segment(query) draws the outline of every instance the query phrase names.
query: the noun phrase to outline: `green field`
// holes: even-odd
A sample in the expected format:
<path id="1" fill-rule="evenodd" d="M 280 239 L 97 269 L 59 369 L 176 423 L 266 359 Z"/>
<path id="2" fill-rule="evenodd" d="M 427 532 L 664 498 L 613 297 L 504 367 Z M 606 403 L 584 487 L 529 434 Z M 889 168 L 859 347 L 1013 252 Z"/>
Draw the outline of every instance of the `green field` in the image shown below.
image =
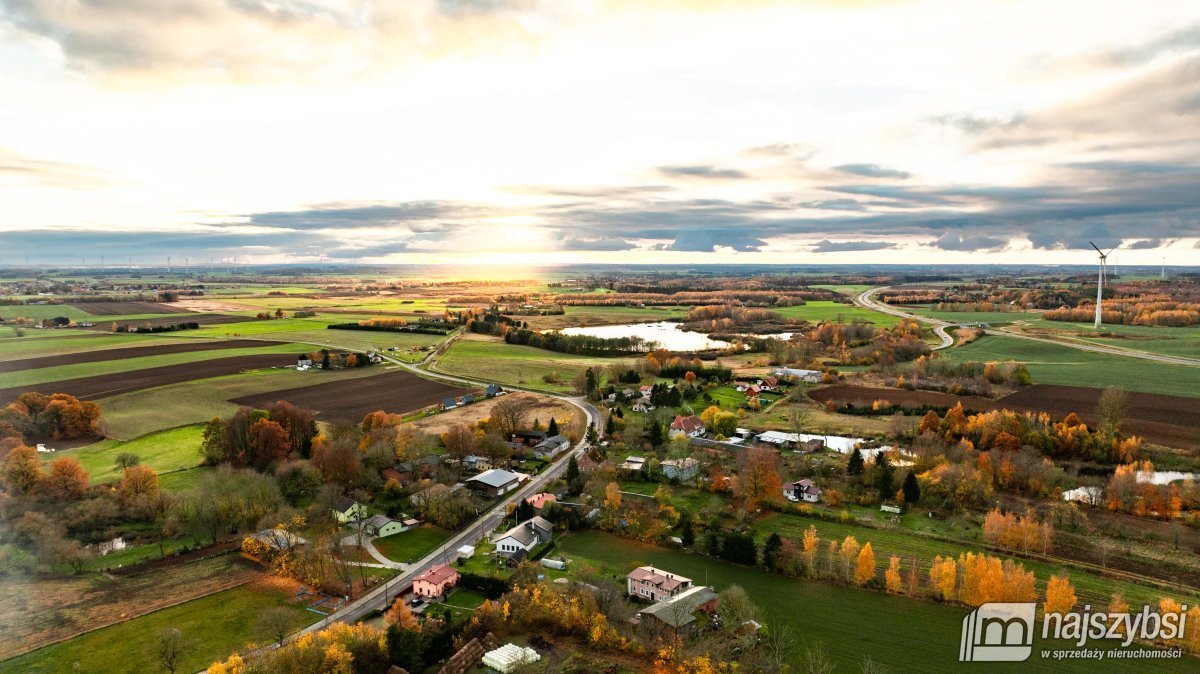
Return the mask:
<path id="1" fill-rule="evenodd" d="M 259 370 L 212 378 L 195 380 L 108 397 L 99 401 L 106 427 L 106 433 L 113 438 L 128 440 L 154 432 L 187 424 L 196 424 L 206 422 L 215 416 L 227 417 L 237 411 L 237 404 L 229 403 L 229 399 L 260 393 L 310 385 L 322 382 L 364 377 L 380 373 L 383 368 L 377 367 L 325 372 L 299 372 L 293 369 L 275 369 Z"/>
<path id="2" fill-rule="evenodd" d="M 531 329 L 559 329 L 569 327 L 577 327 L 655 322 L 680 318 L 685 315 L 690 307 L 678 306 L 642 307 L 595 305 L 565 306 L 563 315 L 535 316 L 517 316 L 522 320 L 528 322 Z"/>
<path id="3" fill-rule="evenodd" d="M 1092 323 L 1075 323 L 1039 320 L 1030 322 L 1030 328 L 1051 330 L 1089 342 L 1109 346 L 1132 349 L 1154 353 L 1188 357 L 1200 359 L 1200 327 L 1167 327 L 1104 325 L 1100 333 L 1113 337 L 1099 336 Z"/>
<path id="4" fill-rule="evenodd" d="M 122 475 L 114 463 L 117 454 L 129 452 L 140 456 L 141 465 L 149 466 L 160 474 L 194 468 L 199 465 L 201 458 L 199 450 L 202 430 L 201 425 L 191 425 L 150 434 L 129 441 L 107 440 L 76 449 L 58 452 L 47 457 L 47 461 L 57 457 L 68 456 L 80 461 L 93 483 L 117 479 Z"/>
<path id="5" fill-rule="evenodd" d="M 803 319 L 814 323 L 822 321 L 847 322 L 859 321 L 871 323 L 881 327 L 890 327 L 900 321 L 897 317 L 865 309 L 855 305 L 823 300 L 814 300 L 798 306 L 772 308 L 771 311 L 787 317 Z"/>
<path id="6" fill-rule="evenodd" d="M 739 584 L 761 608 L 767 625 L 787 624 L 796 642 L 792 655 L 799 660 L 805 649 L 820 646 L 839 671 L 858 672 L 865 657 L 886 665 L 893 671 L 935 672 L 963 670 L 957 658 L 962 621 L 969 611 L 964 607 L 907 599 L 870 591 L 771 575 L 761 570 L 637 542 L 589 530 L 564 537 L 559 548 L 577 562 L 571 567 L 577 571 L 585 564 L 592 564 L 622 582 L 626 573 L 635 566 L 648 563 L 693 578 L 697 584 L 713 585 L 718 591 Z M 1043 660 L 1037 663 L 1037 671 L 1088 672 L 1126 670 L 1099 666 L 1094 662 Z M 1195 660 L 1139 662 L 1139 669 L 1150 671 L 1194 671 Z M 1029 663 L 989 663 L 987 667 L 977 666 L 978 671 L 1030 671 Z M 1035 641 L 1034 660 L 1040 658 Z"/>
<path id="7" fill-rule="evenodd" d="M 294 344 L 182 352 L 122 359 L 64 365 L 7 373 L 3 377 L 4 387 L 18 387 L 49 383 L 71 379 L 107 375 L 158 367 L 240 356 L 266 354 L 297 354 L 305 351 L 307 346 Z"/>
<path id="8" fill-rule="evenodd" d="M 20 360 L 26 358 L 61 355 L 71 353 L 100 351 L 109 349 L 148 346 L 196 341 L 158 335 L 120 334 L 100 334 L 77 331 L 37 331 L 27 329 L 27 337 L 0 341 L 0 361 Z"/>
<path id="9" fill-rule="evenodd" d="M 9 319 L 18 317 L 37 320 L 60 317 L 65 317 L 75 322 L 84 321 L 90 321 L 99 325 L 118 320 L 139 320 L 184 315 L 179 313 L 161 313 L 126 315 L 94 315 L 70 305 L 60 304 L 48 304 L 46 305 L 0 305 L 0 318 Z"/>
<path id="10" fill-rule="evenodd" d="M 191 337 L 248 337 L 305 343 L 307 349 L 324 347 L 362 351 L 396 347 L 397 351 L 389 353 L 397 358 L 412 362 L 419 360 L 424 356 L 424 352 L 414 350 L 437 345 L 446 338 L 440 335 L 326 329 L 328 324 L 352 322 L 365 318 L 359 315 L 328 318 L 296 319 L 292 318 L 205 326 L 187 333 Z"/>
<path id="11" fill-rule="evenodd" d="M 436 526 L 425 524 L 413 529 L 384 538 L 373 539 L 373 544 L 380 552 L 393 561 L 405 563 L 413 562 L 423 557 L 445 542 L 454 532 Z"/>
<path id="12" fill-rule="evenodd" d="M 1041 312 L 998 312 L 994 311 L 978 312 L 970 312 L 940 311 L 932 309 L 930 305 L 918 306 L 906 306 L 896 307 L 903 311 L 942 320 L 953 323 L 988 323 L 993 326 L 1015 322 L 1039 319 Z"/>
<path id="13" fill-rule="evenodd" d="M 573 390 L 570 383 L 575 376 L 589 366 L 606 367 L 620 359 L 583 356 L 559 353 L 522 345 L 510 345 L 500 341 L 472 339 L 461 339 L 454 342 L 447 351 L 438 358 L 436 370 L 444 372 L 555 392 L 569 392 Z M 544 382 L 542 377 L 556 371 L 561 383 L 549 384 Z"/>
<path id="14" fill-rule="evenodd" d="M 179 470 L 159 475 L 159 486 L 161 491 L 171 493 L 178 493 L 198 486 L 204 475 L 213 468 L 201 466 L 184 470 Z"/>
<path id="15" fill-rule="evenodd" d="M 1013 360 L 1027 364 L 1035 383 L 1096 387 L 1116 386 L 1126 390 L 1194 397 L 1200 397 L 1200 368 L 1159 363 L 1143 359 L 1082 351 L 1068 347 L 1012 337 L 989 335 L 968 344 L 941 351 L 938 356 L 957 362 L 975 361 L 980 362 Z"/>
<path id="16" fill-rule="evenodd" d="M 0 663 L 0 674 L 56 674 L 73 671 L 126 673 L 137 674 L 161 670 L 152 651 L 159 631 L 169 628 L 178 629 L 194 645 L 179 667 L 179 672 L 193 672 L 221 659 L 250 642 L 263 642 L 269 638 L 258 633 L 257 620 L 263 611 L 278 606 L 294 608 L 292 628 L 297 629 L 317 621 L 320 616 L 288 602 L 289 597 L 280 591 L 262 589 L 248 585 L 223 591 L 78 636 Z M 81 669 L 73 670 L 74 663 L 79 663 Z"/>

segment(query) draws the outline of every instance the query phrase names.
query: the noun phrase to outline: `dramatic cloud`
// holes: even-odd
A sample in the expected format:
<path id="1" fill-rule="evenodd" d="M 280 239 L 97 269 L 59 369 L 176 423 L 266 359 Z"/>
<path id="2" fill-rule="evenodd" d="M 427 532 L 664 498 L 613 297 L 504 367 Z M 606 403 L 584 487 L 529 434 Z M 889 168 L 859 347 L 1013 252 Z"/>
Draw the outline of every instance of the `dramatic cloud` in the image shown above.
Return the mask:
<path id="1" fill-rule="evenodd" d="M 943 250 L 957 251 L 994 250 L 1002 248 L 1009 242 L 1005 239 L 979 234 L 967 234 L 948 232 L 934 241 L 932 245 Z"/>
<path id="2" fill-rule="evenodd" d="M 713 166 L 703 165 L 689 165 L 687 166 L 662 166 L 657 170 L 664 175 L 679 178 L 696 178 L 729 180 L 734 179 L 744 179 L 748 177 L 743 171 L 732 169 L 721 169 Z"/>
<path id="3" fill-rule="evenodd" d="M 10 149 L 0 147 L 0 180 L 9 179 L 20 182 L 32 182 L 51 187 L 84 188 L 82 189 L 97 188 L 110 184 L 111 181 L 105 178 L 98 169 L 81 165 L 30 158 Z"/>
<path id="4" fill-rule="evenodd" d="M 812 251 L 820 253 L 828 252 L 861 251 L 890 249 L 895 248 L 895 245 L 887 242 L 869 241 L 851 241 L 835 242 L 827 240 L 823 240 L 812 246 Z"/>
<path id="5" fill-rule="evenodd" d="M 911 174 L 907 172 L 895 169 L 887 168 L 874 164 L 844 164 L 834 168 L 849 174 L 867 177 L 882 178 L 895 178 L 904 179 L 909 178 Z"/>

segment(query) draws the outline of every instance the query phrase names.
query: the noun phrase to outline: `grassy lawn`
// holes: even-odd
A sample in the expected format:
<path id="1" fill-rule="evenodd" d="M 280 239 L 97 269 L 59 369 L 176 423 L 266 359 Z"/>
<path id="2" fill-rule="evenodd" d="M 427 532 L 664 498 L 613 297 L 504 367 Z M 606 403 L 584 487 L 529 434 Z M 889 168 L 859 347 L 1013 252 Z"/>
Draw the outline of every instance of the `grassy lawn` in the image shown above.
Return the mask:
<path id="1" fill-rule="evenodd" d="M 97 376 L 179 364 L 248 355 L 284 353 L 300 353 L 309 349 L 305 346 L 296 344 L 283 344 L 271 346 L 210 350 L 164 354 L 132 358 L 65 365 L 8 373 L 4 375 L 5 387 L 28 386 L 77 378 Z"/>
<path id="2" fill-rule="evenodd" d="M 412 362 L 421 359 L 425 353 L 418 349 L 435 345 L 444 340 L 445 336 L 437 335 L 326 329 L 329 324 L 353 322 L 369 316 L 347 315 L 330 315 L 326 317 L 302 319 L 289 318 L 205 326 L 189 332 L 189 336 L 202 337 L 251 337 L 304 343 L 302 350 L 318 347 L 363 351 L 396 347 L 397 351 L 389 353 L 394 357 Z"/>
<path id="3" fill-rule="evenodd" d="M 196 671 L 226 656 L 250 642 L 261 642 L 269 638 L 257 633 L 257 618 L 263 611 L 278 606 L 293 608 L 293 628 L 297 629 L 317 621 L 321 616 L 303 609 L 302 605 L 289 603 L 290 593 L 251 584 L 220 592 L 85 634 L 0 663 L 0 673 L 26 674 L 71 672 L 74 663 L 80 663 L 83 671 L 140 673 L 160 670 L 152 651 L 158 631 L 170 628 L 179 629 L 194 645 L 179 667 L 180 672 Z"/>
<path id="4" fill-rule="evenodd" d="M 1143 359 L 1088 352 L 1057 345 L 1010 337 L 989 335 L 968 344 L 942 351 L 940 356 L 957 362 L 974 361 L 978 362 L 1015 360 L 1026 364 L 1035 383 L 1098 387 L 1117 386 L 1127 390 L 1195 397 L 1200 397 L 1200 369 L 1154 362 Z"/>
<path id="5" fill-rule="evenodd" d="M 202 429 L 201 425 L 190 425 L 149 434 L 129 441 L 114 440 L 110 439 L 76 449 L 63 451 L 44 457 L 47 462 L 61 456 L 70 456 L 80 461 L 94 483 L 118 479 L 121 473 L 114 463 L 117 454 L 129 452 L 139 456 L 142 464 L 150 467 L 161 474 L 171 471 L 182 471 L 198 466 L 201 459 L 199 451 Z"/>
<path id="6" fill-rule="evenodd" d="M 449 608 L 452 614 L 457 619 L 469 617 L 486 599 L 484 595 L 474 590 L 466 588 L 457 588 L 449 595 L 444 603 L 433 605 L 433 613 L 440 615 L 445 608 Z"/>
<path id="7" fill-rule="evenodd" d="M 253 371 L 218 377 L 190 381 L 108 397 L 99 401 L 109 436 L 121 439 L 133 439 L 153 432 L 186 424 L 204 423 L 216 416 L 227 417 L 236 411 L 237 406 L 227 400 L 248 395 L 303 386 L 325 381 L 331 381 L 375 375 L 379 372 L 376 368 L 357 368 L 330 372 L 298 372 L 293 369 L 274 369 Z"/>
<path id="8" fill-rule="evenodd" d="M 587 563 L 623 581 L 625 574 L 637 564 L 652 564 L 693 578 L 698 584 L 707 583 L 720 591 L 732 585 L 740 585 L 762 610 L 768 625 L 781 623 L 790 627 L 797 644 L 792 655 L 798 659 L 805 649 L 819 645 L 840 671 L 858 671 L 865 657 L 886 665 L 893 671 L 961 671 L 962 665 L 957 661 L 962 619 L 968 614 L 967 608 L 901 598 L 874 592 L 772 575 L 760 570 L 628 540 L 590 530 L 564 537 L 559 549 L 577 561 L 572 568 L 578 570 Z M 1094 662 L 1066 661 L 1038 661 L 1037 671 L 1099 671 Z M 1139 667 L 1159 671 L 1190 671 L 1196 662 L 1186 659 L 1179 661 L 1142 661 Z M 990 663 L 986 671 L 1029 671 L 1029 665 Z M 1035 642 L 1034 658 L 1039 658 Z"/>
<path id="9" fill-rule="evenodd" d="M 405 563 L 416 561 L 444 543 L 454 532 L 433 525 L 425 524 L 414 529 L 387 537 L 373 540 L 375 547 L 383 554 L 394 561 Z"/>
<path id="10" fill-rule="evenodd" d="M 923 306 L 908 306 L 896 307 L 901 310 L 920 315 L 955 323 L 988 323 L 994 326 L 1018 321 L 1039 319 L 1041 312 L 970 312 L 940 311 L 932 309 L 930 304 Z"/>
<path id="11" fill-rule="evenodd" d="M 868 310 L 855 305 L 823 300 L 814 300 L 798 306 L 772 308 L 771 310 L 786 317 L 803 319 L 815 323 L 821 321 L 839 321 L 844 322 L 861 321 L 871 323 L 881 327 L 888 327 L 894 325 L 900 320 L 896 317 Z"/>
<path id="12" fill-rule="evenodd" d="M 857 284 L 817 284 L 808 287 L 814 288 L 830 290 L 846 296 L 851 297 L 858 295 L 872 287 L 871 285 Z"/>
<path id="13" fill-rule="evenodd" d="M 530 328 L 538 330 L 632 323 L 656 322 L 682 317 L 690 307 L 679 306 L 645 307 L 611 306 L 567 306 L 563 315 L 518 317 L 529 323 Z"/>
<path id="14" fill-rule="evenodd" d="M 196 487 L 206 472 L 213 468 L 201 466 L 185 470 L 181 470 L 159 475 L 159 484 L 160 490 L 169 493 L 178 493 Z"/>
<path id="15" fill-rule="evenodd" d="M 463 338 L 453 343 L 447 351 L 438 358 L 437 369 L 444 372 L 555 392 L 571 392 L 570 382 L 579 372 L 592 365 L 603 367 L 620 360 L 559 353 L 522 345 L 510 345 L 500 341 Z M 545 384 L 542 377 L 556 371 L 561 384 Z"/>

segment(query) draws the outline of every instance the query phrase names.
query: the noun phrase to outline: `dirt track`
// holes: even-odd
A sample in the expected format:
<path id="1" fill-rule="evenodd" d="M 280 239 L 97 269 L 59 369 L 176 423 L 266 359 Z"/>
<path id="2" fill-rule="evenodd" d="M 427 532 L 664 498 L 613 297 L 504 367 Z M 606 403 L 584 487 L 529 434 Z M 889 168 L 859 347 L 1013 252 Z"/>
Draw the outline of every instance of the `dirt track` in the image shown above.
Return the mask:
<path id="1" fill-rule="evenodd" d="M 1036 385 L 1025 388 L 998 400 L 927 391 L 910 391 L 899 389 L 846 385 L 837 385 L 813 389 L 808 396 L 823 403 L 832 399 L 836 404 L 853 403 L 860 406 L 869 406 L 878 398 L 899 405 L 950 407 L 961 401 L 965 409 L 980 412 L 996 409 L 1008 409 L 1019 411 L 1045 412 L 1058 419 L 1074 411 L 1084 422 L 1094 426 L 1098 419 L 1094 414 L 1102 389 L 1053 385 Z M 1141 393 L 1129 393 L 1123 433 L 1142 436 L 1149 442 L 1170 447 L 1189 449 L 1200 448 L 1200 400 L 1183 397 Z"/>
<path id="2" fill-rule="evenodd" d="M 358 422 L 368 413 L 379 410 L 394 413 L 405 413 L 435 404 L 447 397 L 456 397 L 472 391 L 470 389 L 455 387 L 429 380 L 401 371 L 391 371 L 380 375 L 347 380 L 318 383 L 308 386 L 264 393 L 230 400 L 235 403 L 255 407 L 266 407 L 279 400 L 285 400 L 299 407 L 317 411 L 323 420 L 343 419 Z M 321 372 L 313 372 L 313 379 L 320 381 Z"/>
<path id="3" fill-rule="evenodd" d="M 168 384 L 232 374 L 245 370 L 287 365 L 296 363 L 296 356 L 289 354 L 263 354 L 224 358 L 117 373 L 106 375 L 73 379 L 21 387 L 0 389 L 0 405 L 6 404 L 28 390 L 48 394 L 63 392 L 85 399 L 95 399 Z"/>
<path id="4" fill-rule="evenodd" d="M 64 365 L 125 359 L 175 353 L 240 348 L 266 347 L 285 343 L 253 340 L 208 340 L 198 343 L 165 344 L 148 346 L 135 346 L 24 359 L 15 361 L 0 361 L 0 373 L 12 372 Z M 130 341 L 136 341 L 139 337 L 131 336 Z"/>

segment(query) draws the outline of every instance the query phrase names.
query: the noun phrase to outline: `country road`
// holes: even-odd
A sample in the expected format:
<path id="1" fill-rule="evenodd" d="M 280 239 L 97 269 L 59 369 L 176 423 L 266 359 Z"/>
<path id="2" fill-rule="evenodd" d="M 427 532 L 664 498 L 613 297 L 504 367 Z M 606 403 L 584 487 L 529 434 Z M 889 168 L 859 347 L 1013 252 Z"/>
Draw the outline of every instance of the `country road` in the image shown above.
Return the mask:
<path id="1" fill-rule="evenodd" d="M 986 328 L 986 334 L 998 335 L 1046 343 L 1084 351 L 1143 359 L 1167 364 L 1200 367 L 1200 359 L 1152 353 L 1129 348 L 1090 343 L 1071 339 L 1055 339 L 1030 335 L 1005 328 Z M 943 342 L 933 350 L 943 349 L 953 345 L 953 339 L 945 330 L 957 324 L 933 318 L 907 312 L 874 300 L 873 295 L 891 286 L 868 289 L 854 298 L 854 303 L 864 308 L 898 317 L 913 319 L 929 324 Z"/>
<path id="2" fill-rule="evenodd" d="M 347 604 L 336 612 L 290 636 L 289 640 L 304 634 L 320 630 L 334 622 L 356 622 L 374 611 L 388 607 L 399 592 L 410 584 L 415 577 L 437 563 L 448 563 L 453 561 L 455 550 L 463 545 L 476 543 L 494 529 L 506 516 L 508 506 L 542 490 L 548 483 L 562 474 L 569 463 L 569 456 L 579 457 L 589 448 L 587 441 L 583 438 L 572 451 L 561 457 L 544 472 L 531 478 L 526 484 L 484 513 L 467 527 L 458 532 L 436 549 L 407 567 L 405 571 Z M 416 364 L 402 362 L 381 352 L 380 355 L 390 362 L 423 377 L 474 386 L 485 386 L 491 382 L 427 371 L 421 366 L 428 362 L 432 354 Z M 581 409 L 590 423 L 601 426 L 600 410 L 582 398 L 557 395 L 534 390 L 534 392 L 563 400 Z"/>

